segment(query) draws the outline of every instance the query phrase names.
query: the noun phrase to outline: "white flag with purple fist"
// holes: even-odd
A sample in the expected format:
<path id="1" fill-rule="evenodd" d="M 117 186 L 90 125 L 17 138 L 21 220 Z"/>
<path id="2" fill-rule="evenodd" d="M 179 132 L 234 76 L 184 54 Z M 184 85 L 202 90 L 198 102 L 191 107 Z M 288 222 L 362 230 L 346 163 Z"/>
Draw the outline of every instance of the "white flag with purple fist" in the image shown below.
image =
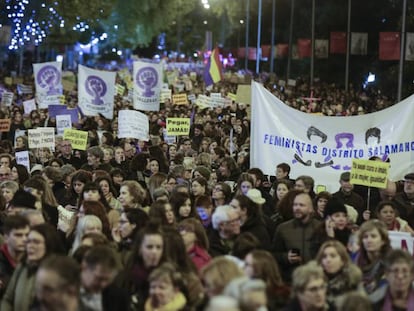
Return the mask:
<path id="1" fill-rule="evenodd" d="M 96 70 L 80 65 L 79 64 L 78 75 L 78 103 L 80 108 L 85 116 L 97 116 L 100 114 L 109 119 L 113 119 L 115 84 L 116 73 L 112 72 Z"/>
<path id="2" fill-rule="evenodd" d="M 34 75 L 35 81 L 36 95 L 36 99 L 40 109 L 47 109 L 49 105 L 54 104 L 60 104 L 60 97 L 63 91 L 62 88 L 62 62 L 47 62 L 45 63 L 41 63 L 33 64 Z"/>
<path id="3" fill-rule="evenodd" d="M 153 63 L 141 61 L 135 61 L 133 67 L 133 71 L 134 87 L 133 98 L 134 108 L 138 110 L 149 111 L 159 111 L 160 105 L 160 94 L 161 92 L 163 79 L 162 74 L 162 65 L 160 64 Z"/>

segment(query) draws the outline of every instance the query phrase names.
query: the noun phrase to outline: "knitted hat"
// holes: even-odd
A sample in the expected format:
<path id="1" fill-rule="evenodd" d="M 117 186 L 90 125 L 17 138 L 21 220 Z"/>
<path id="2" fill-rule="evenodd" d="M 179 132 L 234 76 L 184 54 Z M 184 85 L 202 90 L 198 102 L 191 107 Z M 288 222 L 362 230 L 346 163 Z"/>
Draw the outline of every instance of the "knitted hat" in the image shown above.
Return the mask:
<path id="1" fill-rule="evenodd" d="M 35 205 L 36 199 L 37 198 L 30 193 L 20 189 L 18 190 L 17 190 L 12 199 L 10 202 L 10 205 L 17 208 L 21 208 L 36 209 Z"/>
<path id="2" fill-rule="evenodd" d="M 328 201 L 324 211 L 324 217 L 326 218 L 338 212 L 342 212 L 346 214 L 347 214 L 347 209 L 342 201 L 336 198 L 332 198 L 328 200 Z"/>

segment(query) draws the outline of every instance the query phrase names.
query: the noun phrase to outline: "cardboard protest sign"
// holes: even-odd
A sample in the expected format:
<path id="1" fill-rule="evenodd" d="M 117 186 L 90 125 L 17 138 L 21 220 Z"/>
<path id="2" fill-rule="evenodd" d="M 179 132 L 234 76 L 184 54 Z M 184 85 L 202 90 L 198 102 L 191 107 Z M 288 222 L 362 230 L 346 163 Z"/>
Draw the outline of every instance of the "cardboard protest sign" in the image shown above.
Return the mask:
<path id="1" fill-rule="evenodd" d="M 170 136 L 174 135 L 177 136 L 187 136 L 189 135 L 190 127 L 190 118 L 167 118 L 166 128 L 167 130 L 167 134 Z"/>
<path id="2" fill-rule="evenodd" d="M 33 129 L 29 129 L 28 132 L 28 145 L 30 149 L 35 148 L 44 148 L 42 147 L 51 148 L 55 148 L 55 129 L 53 128 L 49 128 L 45 127 L 45 128 L 40 127 L 40 128 Z"/>
<path id="3" fill-rule="evenodd" d="M 235 100 L 239 103 L 243 103 L 249 105 L 251 104 L 251 85 L 238 85 L 237 94 L 236 92 L 237 100 Z"/>
<path id="4" fill-rule="evenodd" d="M 414 244 L 414 238 L 411 234 L 407 232 L 393 231 L 388 231 L 389 239 L 390 237 L 391 247 L 394 249 L 403 249 L 410 253 L 412 255 L 414 254 L 413 250 Z"/>
<path id="5" fill-rule="evenodd" d="M 64 132 L 64 137 L 63 135 L 64 140 L 69 140 L 71 143 L 73 149 L 82 150 L 86 150 L 88 138 L 88 133 L 87 131 L 83 131 L 71 129 L 65 129 Z"/>
<path id="6" fill-rule="evenodd" d="M 11 119 L 0 119 L 0 132 L 8 132 L 10 131 Z"/>
<path id="7" fill-rule="evenodd" d="M 175 105 L 188 105 L 188 103 L 187 94 L 185 93 L 181 94 L 176 94 L 172 96 L 174 106 Z"/>
<path id="8" fill-rule="evenodd" d="M 71 115 L 57 115 L 56 118 L 56 122 L 57 134 L 59 135 L 63 135 L 65 129 L 70 129 L 72 128 Z"/>
<path id="9" fill-rule="evenodd" d="M 118 117 L 118 138 L 134 138 L 146 141 L 150 140 L 149 139 L 149 123 L 148 116 L 138 111 L 132 110 L 120 110 Z"/>
<path id="10" fill-rule="evenodd" d="M 38 109 L 36 107 L 35 99 L 30 99 L 32 100 L 27 100 L 23 102 L 24 112 L 24 114 L 28 115 L 32 112 L 31 111 Z"/>
<path id="11" fill-rule="evenodd" d="M 390 164 L 385 162 L 365 160 L 357 159 L 352 160 L 351 176 L 350 183 L 354 184 L 380 188 L 386 188 L 387 184 L 388 173 Z"/>
<path id="12" fill-rule="evenodd" d="M 165 103 L 167 99 L 170 100 L 171 100 L 172 96 L 172 90 L 167 88 L 168 89 L 162 88 L 164 89 L 161 89 L 160 97 L 160 101 L 161 103 Z"/>
<path id="13" fill-rule="evenodd" d="M 29 173 L 30 171 L 30 166 L 29 153 L 26 149 L 25 151 L 15 152 L 15 157 L 17 165 L 18 164 L 24 165 L 27 169 Z"/>
<path id="14" fill-rule="evenodd" d="M 8 107 L 12 105 L 14 96 L 14 93 L 12 92 L 4 91 L 2 94 L 2 102 L 1 100 L 2 105 L 4 105 Z"/>

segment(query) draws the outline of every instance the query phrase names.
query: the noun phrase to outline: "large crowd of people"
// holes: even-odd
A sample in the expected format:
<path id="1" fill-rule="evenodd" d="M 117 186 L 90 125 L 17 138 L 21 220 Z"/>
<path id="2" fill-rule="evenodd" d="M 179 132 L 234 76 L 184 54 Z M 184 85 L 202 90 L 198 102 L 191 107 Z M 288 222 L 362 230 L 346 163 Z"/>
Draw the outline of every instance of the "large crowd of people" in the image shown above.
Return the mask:
<path id="1" fill-rule="evenodd" d="M 34 95 L 19 94 L 15 85 L 8 88 L 15 93 L 13 105 L 1 108 L 0 119 L 11 118 L 10 131 L 2 133 L 0 144 L 0 228 L 1 232 L 0 261 L 0 309 L 5 311 L 54 310 L 143 310 L 147 311 L 202 310 L 212 311 L 297 310 L 414 310 L 414 260 L 406 250 L 392 249 L 388 231 L 414 232 L 414 173 L 408 172 L 403 181 L 388 181 L 387 189 L 368 188 L 351 184 L 349 173 L 340 173 L 340 187 L 336 193 L 315 193 L 313 176 L 289 176 L 290 166 L 286 163 L 277 164 L 273 176 L 265 176 L 260 168 L 250 166 L 250 113 L 247 104 L 234 102 L 227 107 L 202 110 L 195 106 L 175 106 L 168 99 L 158 112 L 147 112 L 150 124 L 149 141 L 117 137 L 119 109 L 132 109 L 132 104 L 124 94 L 118 94 L 115 100 L 115 118 L 107 121 L 103 116 L 81 117 L 74 127 L 88 132 L 87 150 L 74 150 L 71 141 L 56 135 L 54 148 L 29 149 L 27 138 L 21 131 L 39 127 L 56 127 L 56 119 L 48 116 L 47 109 L 36 109 L 25 115 L 21 103 Z M 287 104 L 306 112 L 345 116 L 374 112 L 394 103 L 379 92 L 368 90 L 344 92 L 331 85 L 319 82 L 312 87 L 298 79 L 293 87 L 260 77 L 265 86 Z M 192 123 L 189 136 L 178 136 L 174 142 L 167 141 L 163 131 L 167 117 L 191 117 Z M 201 93 L 218 92 L 224 95 L 237 92 L 237 84 L 224 80 L 207 92 L 202 81 L 195 79 L 191 87 Z M 30 170 L 16 161 L 15 152 L 29 150 Z M 76 107 L 77 91 L 65 91 L 67 107 Z M 28 85 L 33 84 L 28 76 L 23 82 Z"/>

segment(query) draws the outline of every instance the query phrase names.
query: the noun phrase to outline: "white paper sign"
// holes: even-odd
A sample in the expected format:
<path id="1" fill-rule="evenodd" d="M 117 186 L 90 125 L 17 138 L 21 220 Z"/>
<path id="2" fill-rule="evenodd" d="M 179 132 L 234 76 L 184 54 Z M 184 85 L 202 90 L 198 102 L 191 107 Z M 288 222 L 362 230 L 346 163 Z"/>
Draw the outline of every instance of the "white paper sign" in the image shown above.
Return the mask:
<path id="1" fill-rule="evenodd" d="M 18 152 L 15 153 L 16 163 L 19 164 L 24 165 L 27 169 L 29 173 L 30 171 L 30 166 L 29 153 L 26 149 L 26 151 L 22 151 Z"/>
<path id="2" fill-rule="evenodd" d="M 8 107 L 12 105 L 13 101 L 14 93 L 12 92 L 4 91 L 2 94 L 2 105 L 4 105 Z"/>
<path id="3" fill-rule="evenodd" d="M 24 114 L 28 115 L 32 112 L 31 111 L 38 109 L 36 107 L 35 99 L 31 99 L 23 102 L 24 110 Z"/>
<path id="4" fill-rule="evenodd" d="M 36 129 L 29 129 L 28 132 L 28 144 L 30 149 L 33 148 L 44 148 L 42 147 L 50 148 L 54 148 L 55 146 L 55 129 L 53 128 L 38 128 Z"/>
<path id="5" fill-rule="evenodd" d="M 118 138 L 134 138 L 146 141 L 150 140 L 149 139 L 149 123 L 148 116 L 143 113 L 133 110 L 120 110 L 118 117 Z"/>
<path id="6" fill-rule="evenodd" d="M 57 135 L 63 135 L 66 128 L 70 129 L 72 128 L 71 115 L 57 115 L 56 117 L 56 121 Z"/>
<path id="7" fill-rule="evenodd" d="M 390 240 L 391 242 L 391 247 L 394 249 L 404 249 L 408 251 L 412 256 L 413 254 L 414 240 L 410 233 L 394 231 L 388 231 Z"/>

